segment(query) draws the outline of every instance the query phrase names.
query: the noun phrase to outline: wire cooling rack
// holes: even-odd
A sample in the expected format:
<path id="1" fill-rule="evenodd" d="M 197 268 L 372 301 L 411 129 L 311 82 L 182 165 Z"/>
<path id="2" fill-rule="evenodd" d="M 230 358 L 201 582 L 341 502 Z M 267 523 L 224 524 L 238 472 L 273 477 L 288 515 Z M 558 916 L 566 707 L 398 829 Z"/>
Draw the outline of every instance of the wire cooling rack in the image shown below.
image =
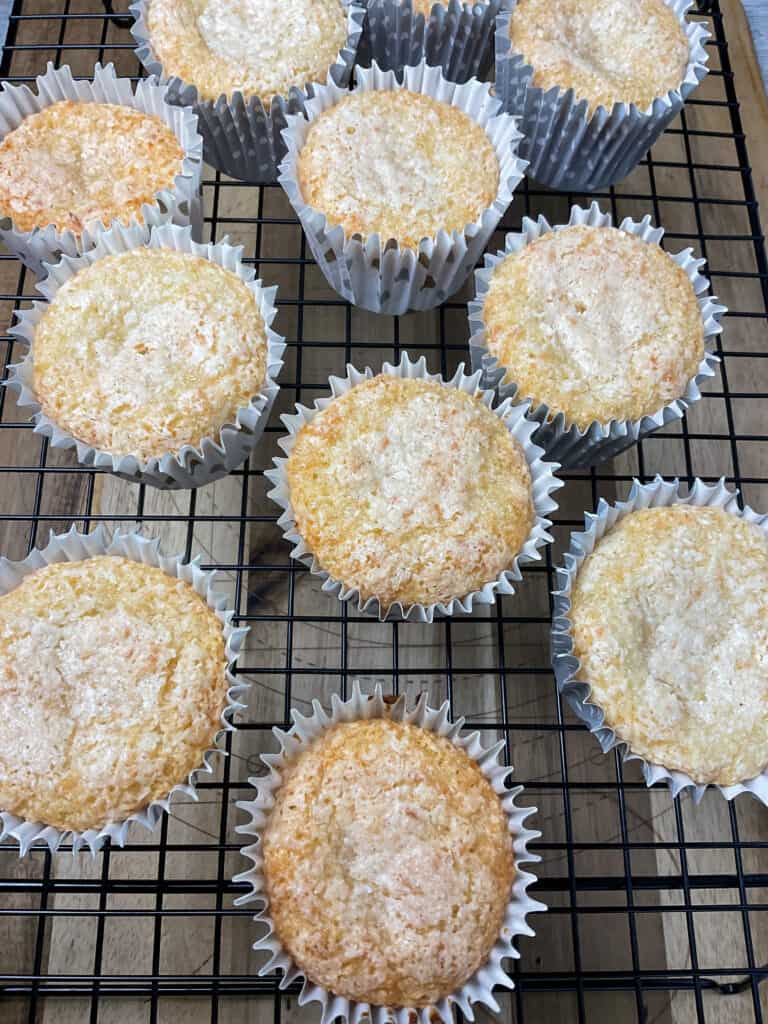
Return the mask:
<path id="1" fill-rule="evenodd" d="M 322 593 L 304 567 L 290 562 L 263 477 L 282 429 L 276 414 L 261 448 L 244 469 L 200 492 L 159 493 L 86 470 L 35 435 L 8 393 L 0 396 L 0 552 L 20 559 L 52 529 L 138 526 L 162 538 L 165 546 L 220 570 L 251 633 L 240 673 L 252 684 L 251 699 L 215 778 L 200 785 L 200 803 L 179 803 L 153 834 L 133 830 L 126 849 L 107 848 L 95 858 L 37 850 L 21 861 L 11 845 L 0 847 L 0 1022 L 316 1021 L 316 1008 L 298 1008 L 295 987 L 280 993 L 277 976 L 258 978 L 250 911 L 233 905 L 239 889 L 230 879 L 242 868 L 235 801 L 248 796 L 260 751 L 274 749 L 271 726 L 287 726 L 289 710 L 346 690 L 353 678 L 413 697 L 424 690 L 490 737 L 502 735 L 542 834 L 536 893 L 551 909 L 533 920 L 537 936 L 521 940 L 513 993 L 500 996 L 505 1021 L 614 1022 L 763 1021 L 768 954 L 768 814 L 747 796 L 729 805 L 715 793 L 696 808 L 687 796 L 672 802 L 666 789 L 647 790 L 635 766 L 603 754 L 558 699 L 548 661 L 549 593 L 566 536 L 601 497 L 622 497 L 633 475 L 726 476 L 758 507 L 768 508 L 768 447 L 760 412 L 768 395 L 764 375 L 768 270 L 722 15 L 717 2 L 705 6 L 712 28 L 711 73 L 646 161 L 620 186 L 596 197 L 617 217 L 647 213 L 668 228 L 665 243 L 673 251 L 690 245 L 708 258 L 714 290 L 730 307 L 722 342 L 722 370 L 687 419 L 595 471 L 567 474 L 554 529 L 556 543 L 543 562 L 527 570 L 518 594 L 476 614 L 428 624 L 379 624 Z M 426 356 L 431 369 L 450 373 L 467 355 L 466 290 L 435 312 L 398 318 L 376 317 L 351 308 L 329 290 L 309 255 L 295 218 L 278 187 L 259 188 L 223 179 L 209 170 L 204 181 L 205 235 L 239 242 L 265 282 L 279 284 L 278 330 L 289 338 L 279 412 L 326 393 L 328 373 L 342 373 L 346 362 L 377 367 L 405 350 Z M 96 61 L 114 61 L 122 75 L 139 75 L 124 10 L 93 0 L 14 0 L 0 73 L 8 82 L 30 81 L 51 60 L 87 77 Z M 502 230 L 518 229 L 524 213 L 562 222 L 574 197 L 545 192 L 526 182 L 518 191 Z M 2 322 L 34 295 L 34 280 L 14 259 L 0 256 Z M 18 357 L 12 339 L 1 338 L 4 364 Z"/>

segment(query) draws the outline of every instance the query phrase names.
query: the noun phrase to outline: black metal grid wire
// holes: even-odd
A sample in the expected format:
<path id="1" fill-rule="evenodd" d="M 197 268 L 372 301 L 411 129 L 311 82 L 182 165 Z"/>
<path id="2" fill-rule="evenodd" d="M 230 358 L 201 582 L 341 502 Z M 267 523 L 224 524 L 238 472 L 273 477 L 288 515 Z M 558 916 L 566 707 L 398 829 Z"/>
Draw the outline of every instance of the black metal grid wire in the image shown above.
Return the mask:
<path id="1" fill-rule="evenodd" d="M 247 777 L 258 770 L 257 752 L 271 747 L 270 727 L 288 725 L 290 707 L 346 690 L 352 678 L 413 694 L 425 688 L 482 731 L 502 735 L 531 803 L 538 804 L 540 880 L 533 890 L 551 909 L 532 921 L 538 937 L 522 941 L 513 993 L 502 1000 L 506 1021 L 763 1021 L 760 983 L 768 973 L 766 816 L 749 798 L 696 810 L 687 797 L 673 802 L 665 789 L 649 794 L 633 765 L 605 756 L 558 700 L 546 655 L 553 569 L 568 533 L 600 498 L 624 495 L 633 474 L 645 478 L 658 470 L 687 479 L 725 477 L 768 508 L 768 475 L 760 459 L 768 438 L 758 416 L 768 392 L 762 372 L 768 311 L 768 268 L 722 15 L 717 0 L 698 6 L 711 19 L 711 74 L 683 114 L 628 182 L 596 197 L 617 216 L 647 212 L 670 227 L 664 243 L 675 249 L 690 245 L 708 258 L 714 290 L 731 306 L 721 346 L 722 372 L 683 424 L 647 440 L 627 459 L 565 477 L 554 550 L 528 571 L 520 593 L 468 619 L 443 620 L 431 626 L 378 623 L 321 594 L 281 541 L 263 477 L 283 428 L 275 416 L 262 449 L 214 496 L 186 492 L 166 502 L 142 487 L 126 485 L 105 500 L 111 478 L 84 469 L 37 437 L 6 395 L 0 393 L 0 533 L 5 554 L 20 558 L 53 528 L 140 525 L 223 572 L 252 638 L 240 673 L 253 683 L 254 705 L 226 741 L 230 755 L 215 780 L 202 783 L 200 805 L 179 805 L 150 837 L 133 833 L 125 850 L 108 847 L 94 859 L 37 851 L 19 862 L 11 845 L 0 846 L 0 1021 L 245 1021 L 298 1015 L 294 988 L 280 994 L 275 976 L 257 978 L 248 908 L 234 908 L 232 874 L 241 869 L 234 800 L 249 796 Z M 280 409 L 324 393 L 329 372 L 341 373 L 346 362 L 377 365 L 405 350 L 426 354 L 431 370 L 451 371 L 466 354 L 465 293 L 433 313 L 394 319 L 360 315 L 327 289 L 276 186 L 261 189 L 226 180 L 208 170 L 204 182 L 206 235 L 234 235 L 266 283 L 280 282 L 278 329 L 289 338 Z M 114 60 L 123 74 L 138 76 L 125 12 L 94 0 L 15 0 L 0 71 L 3 81 L 28 82 L 51 60 L 85 76 L 93 62 Z M 563 218 L 573 197 L 554 195 L 525 182 L 501 228 L 515 230 L 524 214 Z M 15 309 L 34 296 L 34 278 L 9 257 L 0 257 L 0 300 L 6 325 Z M 17 356 L 8 335 L 0 339 L 5 366 Z"/>

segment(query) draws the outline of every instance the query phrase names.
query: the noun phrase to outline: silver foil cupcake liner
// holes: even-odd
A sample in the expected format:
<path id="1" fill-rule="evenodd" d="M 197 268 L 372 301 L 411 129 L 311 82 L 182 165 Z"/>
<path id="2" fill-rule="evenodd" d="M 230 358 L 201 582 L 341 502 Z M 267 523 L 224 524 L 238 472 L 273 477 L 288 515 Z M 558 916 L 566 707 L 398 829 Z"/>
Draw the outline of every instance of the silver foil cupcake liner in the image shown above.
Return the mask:
<path id="1" fill-rule="evenodd" d="M 393 70 L 400 75 L 405 66 L 418 64 L 424 59 L 428 65 L 440 66 L 447 80 L 463 84 L 471 78 L 486 79 L 493 63 L 493 46 L 496 18 L 501 8 L 502 0 L 470 3 L 452 0 L 447 3 L 435 2 L 429 17 L 414 13 L 412 0 L 368 0 L 366 26 L 358 57 L 360 63 L 367 64 L 374 60 L 382 70 Z"/>
<path id="2" fill-rule="evenodd" d="M 552 539 L 548 531 L 551 523 L 548 517 L 558 507 L 551 494 L 564 484 L 554 474 L 560 467 L 555 463 L 543 460 L 544 451 L 530 440 L 537 426 L 526 417 L 527 406 L 506 401 L 493 408 L 493 391 L 480 389 L 480 374 L 466 375 L 462 363 L 449 381 L 428 372 L 424 356 L 413 363 L 405 352 L 397 365 L 384 362 L 381 372 L 393 377 L 430 380 L 481 398 L 483 402 L 504 424 L 523 450 L 530 471 L 535 518 L 530 533 L 512 565 L 479 590 L 444 603 L 382 606 L 376 596 L 363 600 L 357 589 L 346 586 L 322 568 L 298 531 L 291 502 L 287 474 L 288 458 L 274 458 L 275 468 L 264 472 L 274 487 L 267 495 L 284 510 L 277 522 L 292 545 L 291 556 L 310 568 L 311 573 L 323 579 L 322 589 L 342 601 L 355 601 L 359 611 L 378 615 L 380 620 L 400 620 L 432 622 L 436 612 L 446 616 L 472 612 L 474 606 L 495 604 L 497 595 L 515 594 L 515 584 L 522 580 L 521 566 L 541 559 L 541 551 Z M 333 401 L 363 381 L 376 375 L 369 367 L 361 372 L 349 363 L 346 377 L 330 377 L 331 396 L 316 400 L 313 409 L 297 404 L 295 414 L 280 417 L 289 433 L 277 442 L 286 454 L 290 454 L 300 429 Z"/>
<path id="3" fill-rule="evenodd" d="M 35 424 L 34 431 L 48 438 L 55 448 L 75 448 L 80 464 L 96 469 L 106 469 L 129 480 L 163 489 L 185 489 L 199 487 L 227 475 L 245 461 L 261 438 L 279 389 L 276 379 L 282 369 L 285 340 L 270 328 L 276 314 L 275 299 L 277 287 L 263 288 L 253 269 L 242 264 L 242 246 L 230 246 L 226 240 L 216 244 L 199 244 L 192 240 L 192 229 L 168 225 L 153 228 L 148 240 L 140 227 L 127 228 L 118 224 L 101 236 L 93 250 L 78 258 L 65 257 L 56 265 L 47 267 L 48 276 L 36 287 L 50 303 L 61 286 L 81 270 L 106 256 L 142 247 L 161 248 L 196 254 L 236 274 L 255 296 L 266 327 L 267 349 L 267 375 L 260 390 L 247 405 L 236 410 L 234 421 L 222 426 L 216 437 L 204 437 L 198 446 L 184 445 L 178 452 L 143 460 L 134 455 L 117 455 L 93 447 L 73 436 L 45 415 L 34 390 L 33 373 L 35 328 L 48 308 L 47 302 L 33 302 L 31 307 L 17 312 L 17 321 L 9 332 L 29 347 L 22 362 L 11 365 L 5 386 L 16 392 L 18 406 L 30 409 Z"/>
<path id="4" fill-rule="evenodd" d="M 102 828 L 79 831 L 60 830 L 44 823 L 25 820 L 7 811 L 0 810 L 0 841 L 14 839 L 19 843 L 19 856 L 23 856 L 35 845 L 45 845 L 53 854 L 66 839 L 71 840 L 73 853 L 87 847 L 94 856 L 108 838 L 120 847 L 125 844 L 129 826 L 135 822 L 152 832 L 164 813 L 169 813 L 177 793 L 197 801 L 196 783 L 198 776 L 212 776 L 216 756 L 227 756 L 219 744 L 225 733 L 235 729 L 231 719 L 236 712 L 246 707 L 242 700 L 250 687 L 236 680 L 232 669 L 241 651 L 248 629 L 234 627 L 232 621 L 234 613 L 225 594 L 217 593 L 214 584 L 215 573 L 201 570 L 197 559 L 186 564 L 181 555 L 167 556 L 161 553 L 159 540 L 145 537 L 140 532 L 124 533 L 117 530 L 111 538 L 100 525 L 92 534 L 82 534 L 72 528 L 65 534 L 51 534 L 48 545 L 43 549 L 36 548 L 22 561 L 15 562 L 0 557 L 0 596 L 9 593 L 26 577 L 45 566 L 58 562 L 77 562 L 103 555 L 114 555 L 159 568 L 168 575 L 188 583 L 215 613 L 221 622 L 226 646 L 228 688 L 225 707 L 221 715 L 221 729 L 214 738 L 214 745 L 205 752 L 202 764 L 172 788 L 165 798 L 153 801 L 124 820 L 105 824 Z"/>
<path id="5" fill-rule="evenodd" d="M 588 467 L 613 457 L 654 431 L 680 419 L 691 405 L 701 398 L 700 386 L 708 378 L 714 376 L 719 357 L 712 352 L 714 340 L 723 330 L 719 320 L 728 310 L 709 293 L 709 282 L 700 272 L 706 261 L 694 257 L 690 248 L 669 256 L 686 273 L 697 297 L 703 325 L 705 352 L 695 375 L 687 384 L 683 395 L 651 414 L 636 420 L 612 420 L 606 424 L 594 421 L 585 429 L 569 422 L 563 412 L 555 412 L 544 403 L 533 405 L 529 396 L 520 394 L 515 382 L 502 383 L 507 371 L 488 350 L 484 322 L 484 303 L 495 267 L 510 254 L 516 253 L 546 233 L 566 226 L 581 225 L 603 228 L 612 226 L 612 215 L 602 212 L 595 201 L 589 208 L 572 207 L 567 225 L 557 225 L 553 228 L 541 214 L 536 222 L 524 216 L 521 233 L 508 233 L 504 251 L 484 255 L 484 267 L 475 271 L 476 297 L 469 303 L 470 349 L 472 369 L 482 371 L 481 386 L 496 389 L 500 398 L 531 402 L 532 407 L 528 415 L 542 424 L 533 439 L 546 450 L 548 457 L 560 462 L 563 467 Z M 665 229 L 652 227 L 650 215 L 638 222 L 626 217 L 618 228 L 641 239 L 649 245 L 660 245 Z"/>
<path id="6" fill-rule="evenodd" d="M 348 238 L 342 226 L 330 224 L 325 215 L 304 203 L 297 175 L 298 158 L 312 122 L 325 110 L 337 104 L 348 92 L 332 84 L 316 88 L 316 94 L 307 104 L 306 117 L 289 117 L 284 136 L 289 150 L 280 168 L 280 181 L 301 223 L 314 258 L 332 288 L 346 300 L 371 311 L 398 315 L 410 310 L 428 310 L 440 304 L 461 287 L 475 265 L 512 198 L 513 191 L 522 179 L 526 164 L 517 157 L 517 144 L 521 137 L 514 118 L 500 112 L 500 103 L 491 93 L 489 84 L 471 80 L 463 85 L 446 81 L 440 68 L 422 63 L 404 68 L 402 83 L 392 71 L 383 71 L 374 63 L 369 69 L 356 68 L 357 91 L 408 89 L 461 109 L 487 132 L 500 164 L 499 190 L 493 204 L 483 212 L 480 221 L 450 233 L 442 229 L 435 237 L 422 239 L 415 250 L 374 234 L 363 239 L 358 233 Z"/>
<path id="7" fill-rule="evenodd" d="M 204 155 L 207 162 L 230 177 L 249 182 L 272 182 L 277 179 L 279 165 L 286 151 L 282 135 L 289 115 L 303 115 L 307 98 L 313 94 L 315 83 L 306 83 L 303 88 L 293 87 L 285 96 L 275 95 L 267 105 L 259 96 L 244 96 L 240 91 L 229 95 L 223 94 L 215 100 L 201 100 L 196 86 L 166 74 L 153 48 L 146 18 L 152 0 L 134 0 L 129 9 L 135 20 L 130 29 L 136 44 L 135 53 L 147 72 L 168 84 L 169 102 L 193 109 L 199 118 L 199 129 L 204 139 Z M 328 70 L 328 80 L 343 88 L 348 85 L 362 33 L 366 8 L 352 0 L 338 0 L 347 12 L 347 39 L 335 62 Z"/>
<path id="8" fill-rule="evenodd" d="M 610 727 L 601 708 L 590 700 L 590 686 L 579 679 L 580 663 L 573 651 L 570 614 L 572 588 L 582 563 L 593 551 L 602 537 L 622 519 L 636 510 L 680 504 L 721 508 L 728 513 L 755 524 L 768 535 L 768 515 L 760 515 L 747 506 L 739 508 L 738 493 L 727 488 L 722 478 L 716 485 L 708 485 L 696 478 L 689 493 L 683 494 L 677 479 L 668 481 L 657 475 L 651 484 L 642 484 L 634 479 L 627 499 L 612 505 L 601 499 L 595 513 L 585 513 L 585 531 L 571 534 L 569 549 L 556 573 L 556 588 L 553 592 L 553 618 L 551 640 L 552 662 L 558 689 L 597 740 L 604 754 L 617 747 L 624 761 L 639 760 L 648 787 L 658 782 L 667 782 L 673 798 L 690 787 L 695 803 L 700 802 L 708 786 L 718 789 L 728 801 L 743 793 L 750 793 L 768 806 L 768 771 L 735 785 L 700 784 L 686 773 L 649 762 L 634 752 Z"/>
<path id="9" fill-rule="evenodd" d="M 140 80 L 134 88 L 130 78 L 118 78 L 113 65 L 95 64 L 93 81 L 75 81 L 69 66 L 56 69 L 50 62 L 44 75 L 36 77 L 37 94 L 25 85 L 17 86 L 5 84 L 0 91 L 0 139 L 4 138 L 27 117 L 57 102 L 66 100 L 106 103 L 129 107 L 160 118 L 172 130 L 184 152 L 182 168 L 171 189 L 156 193 L 154 203 L 142 205 L 141 218 L 132 217 L 128 226 L 144 232 L 147 239 L 153 226 L 171 222 L 183 226 L 192 224 L 198 237 L 201 214 L 199 191 L 202 168 L 203 140 L 198 131 L 197 117 L 191 110 L 170 105 L 167 89 L 153 81 Z M 53 224 L 28 231 L 18 230 L 9 217 L 0 220 L 0 237 L 10 251 L 38 276 L 45 275 L 43 264 L 55 262 L 64 255 L 74 257 L 93 249 L 101 234 L 121 222 L 116 219 L 109 224 L 90 223 L 80 236 L 69 230 L 59 232 Z"/>
<path id="10" fill-rule="evenodd" d="M 541 860 L 527 846 L 541 836 L 524 824 L 537 808 L 516 806 L 524 787 L 506 788 L 506 781 L 513 767 L 498 763 L 504 741 L 485 747 L 477 732 L 462 734 L 463 718 L 450 722 L 448 701 L 438 709 L 430 708 L 423 694 L 414 708 L 409 710 L 403 694 L 392 704 L 387 703 L 378 684 L 372 697 L 362 694 L 356 680 L 347 702 L 333 694 L 330 714 L 314 699 L 312 714 L 307 717 L 292 709 L 293 726 L 287 731 L 272 729 L 280 745 L 279 753 L 260 756 L 268 774 L 248 779 L 256 791 L 255 799 L 236 803 L 239 808 L 250 815 L 250 822 L 235 829 L 250 840 L 241 852 L 254 866 L 234 877 L 234 882 L 247 884 L 251 891 L 235 900 L 237 906 L 256 902 L 263 905 L 253 919 L 267 928 L 267 933 L 253 945 L 254 950 L 267 952 L 270 958 L 259 970 L 259 976 L 281 969 L 280 989 L 284 989 L 300 978 L 304 978 L 298 1000 L 299 1006 L 318 1001 L 322 1008 L 321 1024 L 330 1024 L 336 1017 L 353 1024 L 370 1019 L 374 1024 L 415 1024 L 434 1024 L 435 1019 L 452 1024 L 457 1008 L 469 1022 L 475 1020 L 473 1005 L 480 1004 L 497 1013 L 500 1008 L 493 994 L 494 985 L 512 990 L 514 982 L 501 961 L 520 958 L 514 942 L 519 935 L 534 936 L 526 915 L 546 910 L 545 905 L 532 898 L 526 891 L 537 878 L 520 865 Z M 486 962 L 461 987 L 432 1006 L 424 1008 L 386 1007 L 353 1001 L 330 992 L 307 979 L 278 940 L 270 914 L 265 885 L 261 840 L 287 765 L 315 739 L 337 723 L 385 717 L 410 723 L 443 736 L 475 761 L 501 800 L 513 841 L 516 873 L 501 932 Z"/>
<path id="11" fill-rule="evenodd" d="M 524 139 L 520 147 L 521 156 L 530 162 L 527 175 L 538 183 L 561 191 L 588 192 L 607 187 L 626 177 L 642 159 L 655 141 L 681 110 L 685 101 L 706 75 L 708 56 L 704 44 L 711 35 L 703 23 L 687 21 L 686 14 L 694 0 L 663 0 L 677 17 L 688 40 L 689 58 L 680 86 L 657 98 L 644 110 L 633 104 L 615 103 L 610 111 L 601 105 L 589 114 L 587 100 L 576 97 L 573 90 L 554 87 L 546 90 L 530 85 L 535 70 L 511 47 L 510 26 L 518 0 L 510 0 L 498 15 L 495 34 L 496 90 L 508 112 L 519 115 Z"/>

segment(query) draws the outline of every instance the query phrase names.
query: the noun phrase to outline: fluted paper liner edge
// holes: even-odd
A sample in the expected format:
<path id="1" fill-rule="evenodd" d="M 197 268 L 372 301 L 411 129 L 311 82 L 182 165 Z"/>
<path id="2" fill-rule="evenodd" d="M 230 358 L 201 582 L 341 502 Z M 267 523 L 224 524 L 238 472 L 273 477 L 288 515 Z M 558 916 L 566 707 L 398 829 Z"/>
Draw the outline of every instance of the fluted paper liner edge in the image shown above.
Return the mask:
<path id="1" fill-rule="evenodd" d="M 366 64 L 375 59 L 380 68 L 401 73 L 403 67 L 426 60 L 427 64 L 440 66 L 447 80 L 462 84 L 471 78 L 485 78 L 493 63 L 493 45 L 496 19 L 504 0 L 489 0 L 475 3 L 450 0 L 434 3 L 428 16 L 414 12 L 412 0 L 368 0 L 366 25 L 360 49 L 365 53 L 365 60 L 358 54 L 359 63 Z"/>

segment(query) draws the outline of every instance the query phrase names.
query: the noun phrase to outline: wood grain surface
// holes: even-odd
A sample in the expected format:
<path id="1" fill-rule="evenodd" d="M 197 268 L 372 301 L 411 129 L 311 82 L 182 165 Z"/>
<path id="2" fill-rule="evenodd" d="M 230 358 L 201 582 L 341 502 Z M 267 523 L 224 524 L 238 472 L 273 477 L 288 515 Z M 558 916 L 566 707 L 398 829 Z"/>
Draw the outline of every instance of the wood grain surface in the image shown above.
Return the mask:
<path id="1" fill-rule="evenodd" d="M 604 756 L 587 732 L 547 730 L 559 720 L 548 661 L 548 588 L 546 572 L 527 572 L 513 611 L 531 622 L 498 624 L 485 614 L 438 624 L 390 626 L 356 617 L 338 620 L 339 607 L 307 573 L 288 573 L 288 550 L 274 524 L 252 519 L 244 536 L 230 517 L 274 515 L 263 478 L 234 476 L 196 492 L 194 528 L 171 517 L 189 514 L 190 494 L 146 490 L 141 511 L 168 551 L 190 549 L 207 563 L 277 567 L 244 573 L 240 610 L 256 616 L 243 660 L 254 688 L 244 721 L 282 720 L 289 668 L 292 704 L 305 710 L 314 696 L 326 704 L 339 687 L 339 668 L 354 668 L 365 685 L 391 688 L 394 640 L 401 689 L 413 695 L 426 690 L 435 703 L 447 697 L 446 644 L 451 644 L 453 710 L 478 722 L 499 720 L 504 700 L 511 723 L 510 753 L 546 844 L 538 871 L 551 912 L 533 921 L 537 936 L 520 942 L 525 971 L 567 972 L 747 967 L 742 915 L 734 889 L 682 889 L 678 876 L 734 874 L 734 852 L 716 844 L 768 839 L 768 811 L 744 797 L 732 809 L 715 794 L 696 808 L 686 796 L 675 807 L 666 790 L 618 789 L 617 770 L 631 783 L 643 781 L 637 769 Z M 103 936 L 102 974 L 255 974 L 260 962 L 250 949 L 255 927 L 246 915 L 98 916 L 83 911 L 215 911 L 216 894 L 184 892 L 184 880 L 229 877 L 243 866 L 237 851 L 219 851 L 219 842 L 234 843 L 240 814 L 232 804 L 222 813 L 220 790 L 203 790 L 199 803 L 176 804 L 162 831 L 166 853 L 158 853 L 157 836 L 133 830 L 130 852 L 52 857 L 51 876 L 59 881 L 118 879 L 126 884 L 100 904 L 98 892 L 49 895 L 47 907 L 56 911 L 42 932 L 35 917 L 0 917 L 0 973 L 91 974 L 100 928 Z M 710 237 L 704 254 L 714 272 L 755 272 L 754 247 L 728 237 L 751 233 L 742 206 L 712 205 L 707 198 L 744 200 L 739 154 L 730 138 L 691 134 L 689 155 L 681 134 L 667 133 L 654 148 L 650 166 L 641 166 L 614 191 L 617 216 L 650 214 L 671 233 L 670 250 L 695 244 L 700 231 Z M 415 354 L 440 340 L 440 313 L 391 319 L 337 306 L 306 305 L 301 316 L 290 302 L 281 307 L 275 327 L 291 341 L 283 380 L 305 384 L 298 396 L 289 387 L 280 394 L 279 412 L 318 395 L 329 374 L 344 370 L 348 315 L 358 364 L 378 365 L 395 350 L 364 346 L 364 341 L 395 343 Z M 767 444 L 698 438 L 728 433 L 729 417 L 739 434 L 765 434 L 762 402 L 708 396 L 691 411 L 689 451 L 674 426 L 641 446 L 615 460 L 605 473 L 688 473 L 733 475 L 735 453 L 744 477 L 768 476 Z M 42 515 L 77 520 L 93 497 L 93 511 L 131 523 L 140 510 L 139 488 L 109 476 L 46 475 L 19 472 L 0 498 L 2 513 L 28 514 L 39 498 Z M 763 222 L 768 212 L 768 109 L 739 0 L 722 0 L 730 54 Z M 627 1022 L 641 1019 L 636 992 L 526 993 L 524 1019 L 566 1024 L 577 1019 L 579 997 L 588 1022 Z M 754 278 L 713 276 L 715 292 L 736 313 L 725 322 L 724 349 L 748 353 L 765 347 L 764 322 L 740 313 L 760 312 L 762 298 Z M 220 190 L 218 229 L 254 255 L 257 229 L 240 218 L 291 216 L 280 190 L 266 189 L 260 209 L 257 189 L 233 188 Z M 90 999 L 45 999 L 38 1003 L 36 1020 L 49 1024 L 141 1024 L 151 1019 L 148 1001 L 104 999 L 95 1018 Z M 629 484 L 596 479 L 571 479 L 561 493 L 552 560 L 557 563 L 570 530 L 599 495 L 623 496 Z M 259 271 L 285 301 L 297 298 L 301 283 L 308 300 L 333 298 L 314 265 L 265 263 Z M 237 732 L 226 766 L 233 794 L 244 796 L 259 753 L 275 746 L 267 731 Z M 646 1024 L 688 1024 L 698 1019 L 692 992 L 649 991 L 641 995 Z M 42 20 L 21 25 L 17 42 L 51 41 L 51 54 L 19 51 L 14 58 L 14 74 L 36 73 L 55 52 L 60 25 Z M 41 439 L 22 427 L 0 431 L 0 466 L 35 466 L 41 461 Z M 754 1020 L 753 993 L 726 996 L 706 991 L 701 998 L 706 1021 L 724 1024 Z M 272 998 L 221 999 L 217 1020 L 236 1024 L 274 1020 Z M 0 552 L 17 558 L 62 520 L 42 523 L 35 537 L 28 522 L 2 520 Z M 301 249 L 299 226 L 265 223 L 260 238 L 262 256 L 290 258 Z M 729 387 L 737 393 L 767 389 L 763 360 L 728 358 Z M 211 1021 L 210 998 L 161 999 L 159 1021 Z M 684 117 L 693 133 L 729 132 L 728 107 L 687 105 Z M 1 877 L 38 879 L 45 868 L 42 851 L 21 860 L 0 851 Z M 562 221 L 567 215 L 567 197 L 536 193 L 528 211 Z M 110 26 L 105 54 L 126 74 L 137 67 L 129 50 L 110 49 L 109 42 L 128 42 L 126 31 Z M 768 961 L 768 926 L 757 911 L 749 916 L 756 964 Z M 443 312 L 445 334 L 459 346 L 469 337 L 464 309 Z M 69 22 L 63 41 L 98 41 L 102 21 Z M 626 889 L 626 868 L 636 877 L 670 877 L 671 888 Z M 0 1022 L 28 1021 L 28 1002 L 0 1002 Z M 315 1021 L 318 1013 L 283 998 L 283 1020 Z M 723 77 L 710 75 L 695 97 L 723 101 Z M 19 265 L 0 262 L 1 293 L 15 293 Z M 89 73 L 93 52 L 70 50 L 64 55 L 78 75 Z M 252 461 L 254 469 L 266 468 L 277 450 L 272 432 Z M 161 899 L 130 887 L 148 878 L 169 883 Z M 74 466 L 73 454 L 49 449 L 45 465 Z M 60 10 L 60 0 L 29 0 L 25 12 Z M 3 907 L 37 908 L 40 894 L 19 895 Z M 8 397 L 2 414 L 6 423 L 27 419 Z M 759 871 L 758 850 L 742 851 L 744 871 Z M 653 207 L 632 197 L 649 191 L 651 174 L 659 200 Z M 504 1020 L 519 1020 L 515 996 L 505 996 Z M 747 485 L 747 499 L 768 508 L 768 494 Z M 621 882 L 608 892 L 589 885 L 598 875 Z M 579 879 L 579 891 L 553 892 L 569 874 Z M 298 617 L 291 626 L 269 618 L 290 608 Z M 518 196 L 506 221 L 514 224 L 526 207 Z M 71 0 L 72 13 L 93 11 L 93 3 Z M 452 349 L 443 368 L 450 370 L 465 354 Z M 637 944 L 630 944 L 628 913 L 635 917 Z M 686 907 L 705 904 L 716 909 L 686 915 Z M 440 369 L 434 350 L 426 350 L 431 369 Z M 23 290 L 31 298 L 34 279 L 27 273 Z M 703 199 L 698 207 L 686 200 L 694 190 Z M 12 306 L 6 301 L 0 315 L 8 323 Z M 625 855 L 619 844 L 628 840 L 637 845 Z M 235 573 L 222 574 L 234 593 Z M 673 166 L 689 157 L 695 169 Z M 571 784 L 569 809 L 564 798 L 564 784 Z M 698 960 L 691 964 L 691 931 Z M 683 851 L 682 840 L 702 845 Z M 717 378 L 707 391 L 723 391 Z M 762 890 L 746 896 L 764 902 Z"/>

